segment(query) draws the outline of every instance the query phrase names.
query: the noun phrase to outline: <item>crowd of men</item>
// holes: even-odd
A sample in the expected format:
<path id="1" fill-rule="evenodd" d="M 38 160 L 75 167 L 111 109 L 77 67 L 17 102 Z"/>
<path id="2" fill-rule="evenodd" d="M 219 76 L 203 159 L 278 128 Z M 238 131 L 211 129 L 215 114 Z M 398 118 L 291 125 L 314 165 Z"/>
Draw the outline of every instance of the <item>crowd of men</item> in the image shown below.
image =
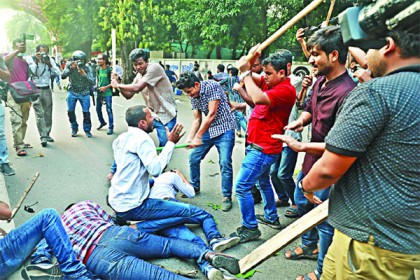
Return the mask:
<path id="1" fill-rule="evenodd" d="M 132 84 L 123 84 L 108 66 L 108 58 L 104 53 L 98 57 L 98 67 L 95 72 L 84 66 L 86 55 L 77 50 L 61 75 L 70 80 L 67 99 L 69 119 L 73 137 L 78 134 L 78 126 L 74 112 L 77 99 L 81 103 L 83 114 L 83 129 L 87 137 L 92 137 L 89 109 L 91 88 L 95 86 L 101 95 L 96 106 L 101 128 L 107 125 L 101 111 L 102 104 L 106 105 L 108 116 L 108 134 L 113 134 L 112 87 L 128 99 L 141 92 L 146 104 L 129 107 L 124 115 L 129 129 L 117 137 L 112 146 L 114 162 L 107 177 L 111 184 L 108 195 L 108 203 L 115 212 L 114 219 L 93 201 L 83 201 L 69 207 L 61 217 L 53 210 L 46 210 L 1 239 L 0 278 L 15 271 L 37 246 L 32 258 L 33 265 L 24 269 L 21 275 L 29 275 L 35 270 L 51 274 L 51 253 L 57 257 L 61 271 L 69 279 L 185 279 L 183 277 L 148 263 L 144 259 L 174 257 L 194 259 L 208 279 L 226 279 L 239 272 L 238 259 L 220 252 L 241 243 L 253 241 L 261 236 L 259 224 L 280 230 L 285 226 L 280 221 L 276 206 L 293 204 L 285 212 L 285 217 L 301 217 L 329 198 L 329 219 L 303 234 L 300 246 L 284 251 L 284 258 L 291 260 L 306 258 L 318 259 L 313 271 L 300 275 L 295 279 L 414 279 L 414 269 L 420 269 L 418 184 L 420 177 L 418 163 L 420 115 L 418 97 L 420 74 L 419 35 L 400 31 L 391 31 L 381 49 L 370 49 L 364 59 L 354 47 L 350 52 L 362 67 L 369 67 L 370 73 L 346 70 L 349 48 L 344 44 L 339 26 L 328 26 L 320 29 L 305 41 L 298 30 L 297 36 L 313 68 L 313 74 L 301 78 L 291 75 L 292 53 L 284 49 L 274 52 L 263 59 L 257 45 L 250 50 L 251 60 L 243 56 L 227 75 L 222 69 L 210 79 L 204 80 L 199 73 L 199 65 L 171 81 L 169 69 L 149 61 L 149 52 L 143 49 L 134 49 L 129 56 L 137 75 Z M 240 226 L 226 238 L 221 235 L 211 214 L 196 206 L 178 201 L 175 196 L 179 192 L 191 198 L 201 192 L 200 163 L 213 146 L 217 147 L 221 177 L 222 211 L 231 211 L 235 193 L 242 221 Z M 56 71 L 52 62 L 34 62 L 29 73 L 24 71 L 26 60 L 17 55 L 25 48 L 16 40 L 15 50 L 4 59 L 15 64 L 9 70 L 0 63 L 0 78 L 15 81 L 22 81 L 32 77 L 44 97 L 35 102 L 38 128 L 42 145 L 51 142 L 51 92 L 45 69 Z M 232 151 L 235 144 L 235 130 L 241 121 L 235 111 L 246 111 L 246 153 L 238 173 L 234 176 L 232 168 Z M 185 134 L 189 150 L 190 181 L 179 171 L 163 172 L 172 158 L 174 147 Z M 25 151 L 24 139 L 30 104 L 14 104 L 12 125 L 17 153 Z M 190 97 L 193 114 L 190 130 L 186 133 L 182 124 L 177 122 L 178 111 L 173 92 L 174 85 Z M 302 168 L 295 183 L 292 178 L 298 152 L 306 152 Z M 207 240 L 203 240 L 190 231 L 184 224 L 200 224 Z M 302 143 L 301 130 L 311 124 L 310 143 Z M 0 219 L 9 219 L 11 214 L 7 205 L 0 202 Z M 155 128 L 162 151 L 158 154 L 150 134 Z M 256 215 L 254 205 L 260 195 L 265 213 Z M 48 46 L 40 45 L 36 54 L 48 52 Z M 0 166 L 7 176 L 7 158 Z"/>

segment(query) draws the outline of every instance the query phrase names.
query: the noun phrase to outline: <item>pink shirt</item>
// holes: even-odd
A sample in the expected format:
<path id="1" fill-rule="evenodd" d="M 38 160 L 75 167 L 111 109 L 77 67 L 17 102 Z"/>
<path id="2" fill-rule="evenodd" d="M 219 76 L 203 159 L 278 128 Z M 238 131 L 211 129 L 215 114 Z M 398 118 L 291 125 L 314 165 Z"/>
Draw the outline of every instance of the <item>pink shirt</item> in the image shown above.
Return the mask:
<path id="1" fill-rule="evenodd" d="M 28 72 L 27 74 L 28 65 L 26 61 L 15 57 L 13 61 L 13 69 L 11 72 L 10 84 L 11 83 L 21 81 L 27 81 L 28 79 Z"/>

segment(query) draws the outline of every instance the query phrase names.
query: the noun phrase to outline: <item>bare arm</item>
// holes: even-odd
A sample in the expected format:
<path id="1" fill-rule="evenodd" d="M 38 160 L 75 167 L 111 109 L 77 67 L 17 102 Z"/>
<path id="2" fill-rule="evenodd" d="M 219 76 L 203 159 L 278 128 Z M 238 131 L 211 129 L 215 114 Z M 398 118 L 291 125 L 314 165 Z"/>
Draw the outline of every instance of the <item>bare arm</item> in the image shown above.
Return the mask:
<path id="1" fill-rule="evenodd" d="M 360 48 L 354 47 L 349 47 L 349 51 L 355 60 L 362 68 L 367 69 L 368 67 L 366 56 L 366 53 L 362 50 Z"/>
<path id="2" fill-rule="evenodd" d="M 201 124 L 202 118 L 202 112 L 199 110 L 194 110 L 193 113 L 193 121 L 191 126 L 190 131 L 187 137 L 186 141 L 187 143 L 192 142 Z"/>
<path id="3" fill-rule="evenodd" d="M 245 77 L 244 79 L 246 90 L 248 94 L 251 98 L 254 104 L 266 105 L 270 105 L 271 103 L 269 98 L 268 97 L 255 82 L 253 78 L 249 77 Z"/>
<path id="4" fill-rule="evenodd" d="M 4 69 L 0 69 L 0 79 L 4 81 L 9 81 L 10 79 L 10 75 L 11 77 L 10 71 L 8 69 L 2 70 Z"/>
<path id="5" fill-rule="evenodd" d="M 303 129 L 303 127 L 311 122 L 312 116 L 311 114 L 305 111 L 303 111 L 297 120 L 294 121 L 290 123 L 286 126 L 285 125 L 284 130 L 293 130 L 297 132 L 301 132 Z"/>
<path id="6" fill-rule="evenodd" d="M 7 220 L 11 218 L 12 213 L 10 208 L 8 204 L 2 201 L 0 201 L 0 220 Z"/>
<path id="7" fill-rule="evenodd" d="M 113 79 L 111 83 L 111 86 L 115 88 L 118 88 L 122 94 L 126 99 L 130 99 L 137 93 L 144 89 L 147 85 L 148 84 L 140 79 L 135 83 L 126 85 L 124 84 L 120 84 L 118 80 L 117 79 Z"/>
<path id="8" fill-rule="evenodd" d="M 303 143 L 297 140 L 290 136 L 282 135 L 278 134 L 274 134 L 271 138 L 277 139 L 287 144 L 290 148 L 296 152 L 304 152 L 317 155 L 322 155 L 325 150 L 325 142 L 317 142 Z"/>
<path id="9" fill-rule="evenodd" d="M 254 108 L 255 106 L 251 98 L 245 90 L 240 84 L 236 83 L 235 83 L 233 87 L 233 89 L 237 91 L 239 94 L 250 107 Z"/>
<path id="10" fill-rule="evenodd" d="M 296 38 L 297 40 L 301 46 L 303 52 L 306 58 L 309 58 L 310 54 L 307 49 L 306 42 L 304 38 L 304 30 L 303 28 L 299 28 L 296 33 Z"/>
<path id="11" fill-rule="evenodd" d="M 220 100 L 213 100 L 208 103 L 209 110 L 208 115 L 204 117 L 199 129 L 196 134 L 195 137 L 199 137 L 201 140 L 201 138 L 208 129 L 214 120 L 216 116 Z"/>

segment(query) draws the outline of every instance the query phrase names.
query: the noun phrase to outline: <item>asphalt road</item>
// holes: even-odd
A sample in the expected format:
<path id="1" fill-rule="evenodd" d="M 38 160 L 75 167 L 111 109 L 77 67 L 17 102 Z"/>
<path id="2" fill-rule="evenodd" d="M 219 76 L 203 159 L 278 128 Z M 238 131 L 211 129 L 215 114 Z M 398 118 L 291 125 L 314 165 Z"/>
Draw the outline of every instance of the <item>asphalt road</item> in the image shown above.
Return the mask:
<path id="1" fill-rule="evenodd" d="M 139 94 L 131 100 L 126 100 L 122 97 L 114 98 L 113 103 L 115 123 L 114 135 L 106 135 L 106 127 L 99 131 L 95 130 L 99 124 L 95 110 L 92 106 L 90 110 L 92 116 L 93 130 L 93 137 L 88 139 L 80 128 L 78 137 L 70 137 L 70 126 L 67 118 L 66 107 L 66 92 L 56 89 L 54 96 L 54 114 L 53 127 L 51 135 L 56 141 L 45 148 L 41 147 L 38 133 L 36 128 L 34 111 L 31 109 L 26 139 L 26 143 L 32 144 L 35 148 L 29 149 L 27 157 L 18 157 L 13 150 L 11 128 L 8 115 L 6 118 L 6 131 L 10 154 L 9 158 L 17 175 L 5 178 L 11 204 L 13 208 L 37 171 L 40 175 L 15 218 L 16 227 L 35 215 L 24 211 L 23 206 L 38 203 L 32 207 L 36 213 L 45 208 L 54 208 L 61 213 L 68 204 L 88 199 L 96 201 L 106 209 L 112 211 L 106 206 L 105 199 L 108 189 L 108 184 L 105 179 L 112 161 L 112 141 L 127 128 L 124 118 L 125 110 L 132 105 L 145 103 Z M 221 203 L 220 175 L 217 152 L 214 147 L 201 163 L 202 176 L 201 194 L 188 202 L 203 208 L 215 216 L 220 232 L 227 235 L 234 231 L 240 224 L 241 219 L 237 202 L 234 197 L 233 202 L 233 209 L 226 213 L 207 206 L 209 202 L 217 204 Z M 272 257 L 256 268 L 257 272 L 251 279 L 262 280 L 295 279 L 296 275 L 309 272 L 317 266 L 315 261 L 286 261 L 281 254 Z M 259 240 L 238 245 L 225 253 L 241 258 L 279 232 L 263 225 L 261 225 L 262 235 Z M 176 96 L 179 111 L 178 122 L 182 122 L 188 131 L 191 124 L 192 114 L 188 96 Z M 179 168 L 188 178 L 189 174 L 188 161 L 188 151 L 184 149 L 177 149 L 174 154 L 168 168 Z M 168 260 L 152 260 L 153 263 L 177 269 L 199 269 L 193 262 L 173 258 Z M 244 155 L 244 138 L 237 138 L 233 154 L 234 178 L 238 171 Z M 289 225 L 294 220 L 283 217 L 286 208 L 279 208 L 280 222 Z M 80 126 L 83 121 L 80 104 L 75 109 Z M 202 230 L 197 226 L 191 226 L 194 231 L 203 238 Z M 256 206 L 256 213 L 263 213 L 262 204 Z M 196 279 L 206 279 L 200 272 Z M 151 134 L 156 143 L 156 132 Z M 297 240 L 288 247 L 298 245 Z"/>

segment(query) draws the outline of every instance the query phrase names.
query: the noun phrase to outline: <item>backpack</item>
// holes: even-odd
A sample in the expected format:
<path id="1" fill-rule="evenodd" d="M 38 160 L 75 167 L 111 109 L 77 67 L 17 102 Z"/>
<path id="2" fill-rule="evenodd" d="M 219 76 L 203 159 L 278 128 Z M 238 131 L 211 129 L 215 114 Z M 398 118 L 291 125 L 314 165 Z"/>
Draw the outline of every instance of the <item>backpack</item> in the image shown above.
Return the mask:
<path id="1" fill-rule="evenodd" d="M 111 82 L 111 77 L 112 71 L 110 66 L 108 66 L 106 67 L 107 71 L 107 75 L 110 82 Z M 115 88 L 113 88 L 112 91 L 112 96 L 119 96 L 119 90 Z M 97 78 L 98 80 L 99 75 L 100 67 L 97 67 L 96 70 Z"/>
<path id="2" fill-rule="evenodd" d="M 36 101 L 39 97 L 39 95 L 37 87 L 34 82 L 30 81 L 24 81 L 20 82 L 17 82 L 11 83 L 9 89 L 12 97 L 16 103 L 20 104 L 20 103 Z"/>

